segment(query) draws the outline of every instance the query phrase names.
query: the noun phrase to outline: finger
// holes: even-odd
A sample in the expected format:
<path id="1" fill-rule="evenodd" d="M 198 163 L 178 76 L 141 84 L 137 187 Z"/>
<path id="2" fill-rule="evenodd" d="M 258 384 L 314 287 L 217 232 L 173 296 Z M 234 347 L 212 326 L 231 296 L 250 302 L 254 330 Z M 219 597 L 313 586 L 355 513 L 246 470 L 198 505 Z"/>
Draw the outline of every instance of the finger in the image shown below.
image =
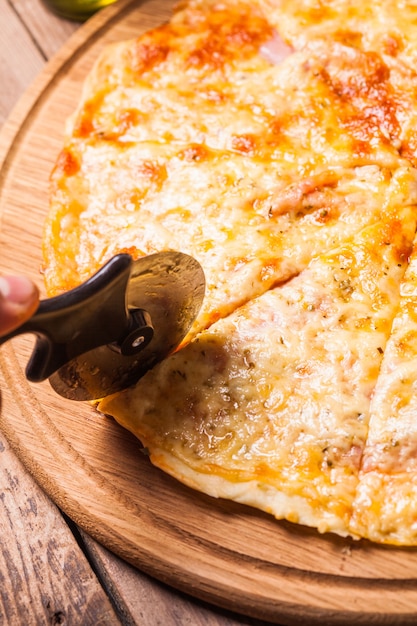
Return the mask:
<path id="1" fill-rule="evenodd" d="M 31 280 L 24 276 L 0 276 L 0 335 L 4 335 L 13 330 L 22 324 L 34 313 L 38 305 L 39 299 L 39 295 L 37 287 L 33 284 Z"/>

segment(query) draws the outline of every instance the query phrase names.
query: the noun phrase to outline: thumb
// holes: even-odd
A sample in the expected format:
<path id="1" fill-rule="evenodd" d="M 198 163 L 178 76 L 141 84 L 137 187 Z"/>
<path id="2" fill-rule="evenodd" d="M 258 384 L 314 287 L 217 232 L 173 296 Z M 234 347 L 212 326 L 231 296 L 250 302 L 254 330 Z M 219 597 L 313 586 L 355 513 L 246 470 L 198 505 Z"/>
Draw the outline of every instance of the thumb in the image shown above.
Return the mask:
<path id="1" fill-rule="evenodd" d="M 0 276 L 0 335 L 4 335 L 13 330 L 25 322 L 35 311 L 38 305 L 39 299 L 38 289 L 30 279 L 25 276 Z"/>

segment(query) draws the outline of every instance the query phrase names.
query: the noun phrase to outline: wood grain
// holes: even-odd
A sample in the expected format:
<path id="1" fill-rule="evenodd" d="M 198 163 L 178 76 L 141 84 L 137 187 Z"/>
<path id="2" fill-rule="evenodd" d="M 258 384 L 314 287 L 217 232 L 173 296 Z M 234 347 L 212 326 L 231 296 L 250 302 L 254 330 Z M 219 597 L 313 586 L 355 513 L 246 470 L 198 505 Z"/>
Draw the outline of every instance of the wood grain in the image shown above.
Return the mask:
<path id="1" fill-rule="evenodd" d="M 8 443 L 0 436 L 0 531 L 2 538 L 0 550 L 0 624 L 53 624 L 76 623 L 78 615 L 83 615 L 83 624 L 94 626 L 98 624 L 116 625 L 119 621 L 109 600 L 60 514 L 36 485 L 29 475 L 23 472 L 19 461 L 8 453 Z M 15 594 L 9 594 L 8 578 L 13 579 Z M 12 534 L 16 543 L 3 541 Z M 19 516 L 14 512 L 19 508 Z"/>
<path id="2" fill-rule="evenodd" d="M 105 548 L 91 539 L 87 534 L 81 533 L 86 545 L 87 551 L 93 561 L 106 587 L 111 593 L 113 600 L 123 618 L 123 626 L 133 626 L 137 624 L 148 626 L 217 626 L 266 626 L 266 622 L 235 615 L 202 603 L 196 603 L 193 598 L 174 591 L 168 586 L 153 580 L 127 564 Z"/>
<path id="3" fill-rule="evenodd" d="M 44 59 L 26 30 L 9 4 L 5 0 L 1 0 L 2 18 L 0 22 L 0 69 L 2 85 L 0 89 L 0 127 L 5 119 L 4 111 L 9 111 L 17 100 L 23 90 L 35 77 L 41 70 L 44 64 Z M 17 38 L 20 43 L 17 53 L 19 57 L 13 65 L 8 64 L 8 52 Z"/>
<path id="4" fill-rule="evenodd" d="M 174 587 L 202 599 L 257 618 L 285 624 L 415 624 L 417 620 L 417 556 L 415 551 L 384 548 L 329 536 L 320 536 L 314 531 L 278 522 L 256 511 L 194 493 L 150 466 L 147 458 L 140 453 L 140 443 L 111 420 L 83 404 L 70 403 L 52 393 L 47 383 L 30 387 L 22 373 L 33 340 L 24 337 L 1 349 L 2 386 L 4 393 L 1 426 L 16 451 L 47 493 L 89 534 L 134 565 Z M 47 209 L 48 176 L 61 144 L 64 118 L 71 113 L 80 92 L 82 81 L 105 43 L 132 36 L 169 18 L 171 1 L 151 0 L 138 5 L 125 1 L 107 11 L 90 25 L 78 31 L 35 83 L 24 101 L 18 106 L 2 137 L 4 167 L 0 181 L 0 206 L 2 213 L 0 269 L 25 272 L 40 281 L 42 223 Z"/>
<path id="5" fill-rule="evenodd" d="M 55 53 L 59 51 L 63 43 L 80 27 L 79 23 L 61 19 L 52 13 L 41 0 L 12 0 L 14 10 L 33 38 L 39 51 L 46 59 L 50 59 Z M 0 0 L 2 3 L 6 0 Z"/>

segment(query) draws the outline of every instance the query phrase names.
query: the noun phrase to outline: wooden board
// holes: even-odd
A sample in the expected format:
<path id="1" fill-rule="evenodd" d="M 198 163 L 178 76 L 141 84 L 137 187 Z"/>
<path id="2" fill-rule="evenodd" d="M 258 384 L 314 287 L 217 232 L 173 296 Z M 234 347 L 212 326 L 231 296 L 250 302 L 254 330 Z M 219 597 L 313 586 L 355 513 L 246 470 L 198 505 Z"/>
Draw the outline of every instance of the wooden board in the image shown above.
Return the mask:
<path id="1" fill-rule="evenodd" d="M 282 624 L 397 624 L 417 624 L 417 551 L 410 549 L 393 549 L 331 536 L 320 536 L 314 531 L 276 520 L 254 510 L 194 493 L 153 467 L 141 453 L 139 443 L 111 419 L 95 412 L 89 405 L 67 401 L 54 394 L 48 384 L 28 385 L 23 372 L 33 340 L 27 336 L 2 347 L 0 355 L 2 402 L 0 426 L 28 469 L 53 500 L 84 530 L 126 560 L 159 579 L 187 593 L 241 613 Z M 85 76 L 105 43 L 131 37 L 169 18 L 172 0 L 149 0 L 141 4 L 123 0 L 84 25 L 53 60 L 16 107 L 0 138 L 0 205 L 2 220 L 0 239 L 0 270 L 27 273 L 40 284 L 42 223 L 48 207 L 48 177 L 62 141 L 64 120 L 74 109 Z"/>

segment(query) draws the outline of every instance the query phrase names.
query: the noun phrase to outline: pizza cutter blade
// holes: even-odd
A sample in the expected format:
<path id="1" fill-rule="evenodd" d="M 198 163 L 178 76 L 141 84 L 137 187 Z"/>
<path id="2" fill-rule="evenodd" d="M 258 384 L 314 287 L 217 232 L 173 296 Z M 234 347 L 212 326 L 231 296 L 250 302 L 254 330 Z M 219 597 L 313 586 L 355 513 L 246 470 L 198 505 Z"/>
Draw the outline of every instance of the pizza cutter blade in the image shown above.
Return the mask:
<path id="1" fill-rule="evenodd" d="M 34 349 L 26 368 L 26 377 L 33 382 L 39 382 L 48 378 L 53 389 L 62 396 L 74 400 L 96 400 L 120 391 L 132 385 L 150 369 L 178 347 L 190 329 L 201 307 L 205 289 L 204 271 L 194 258 L 180 252 L 168 251 L 154 254 L 133 261 L 129 254 L 120 254 L 114 257 L 91 278 L 78 287 L 59 296 L 41 301 L 37 311 L 25 324 L 0 339 L 0 344 L 22 333 L 34 333 L 36 337 Z"/>

